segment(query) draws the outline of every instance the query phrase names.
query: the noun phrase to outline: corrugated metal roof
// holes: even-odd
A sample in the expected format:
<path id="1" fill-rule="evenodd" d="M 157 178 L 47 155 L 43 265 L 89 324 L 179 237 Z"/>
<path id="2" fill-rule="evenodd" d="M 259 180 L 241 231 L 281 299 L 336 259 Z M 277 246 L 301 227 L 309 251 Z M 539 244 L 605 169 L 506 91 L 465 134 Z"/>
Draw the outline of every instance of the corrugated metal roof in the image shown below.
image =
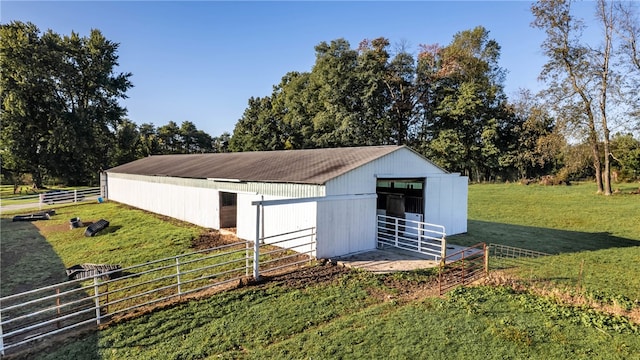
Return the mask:
<path id="1" fill-rule="evenodd" d="M 200 154 L 162 155 L 155 155 L 141 159 L 109 169 L 107 172 L 154 176 L 165 176 L 189 178 L 206 178 L 244 181 L 293 183 L 310 184 L 324 184 L 328 181 L 347 172 L 404 147 L 405 146 L 370 146 L 366 147 L 356 147 L 298 150 Z"/>

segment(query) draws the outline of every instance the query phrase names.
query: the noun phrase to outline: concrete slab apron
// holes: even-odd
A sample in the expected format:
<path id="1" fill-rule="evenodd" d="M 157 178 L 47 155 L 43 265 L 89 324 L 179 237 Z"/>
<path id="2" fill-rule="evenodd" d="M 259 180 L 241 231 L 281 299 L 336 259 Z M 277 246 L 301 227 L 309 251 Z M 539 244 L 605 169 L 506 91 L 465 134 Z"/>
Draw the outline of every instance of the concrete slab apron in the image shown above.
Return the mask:
<path id="1" fill-rule="evenodd" d="M 431 268 L 439 266 L 439 262 L 428 256 L 418 253 L 395 248 L 380 249 L 352 254 L 340 257 L 334 259 L 339 265 L 369 271 L 375 273 L 386 273 L 402 271 L 409 271 L 421 269 Z M 465 249 L 465 247 L 447 244 L 447 256 Z"/>

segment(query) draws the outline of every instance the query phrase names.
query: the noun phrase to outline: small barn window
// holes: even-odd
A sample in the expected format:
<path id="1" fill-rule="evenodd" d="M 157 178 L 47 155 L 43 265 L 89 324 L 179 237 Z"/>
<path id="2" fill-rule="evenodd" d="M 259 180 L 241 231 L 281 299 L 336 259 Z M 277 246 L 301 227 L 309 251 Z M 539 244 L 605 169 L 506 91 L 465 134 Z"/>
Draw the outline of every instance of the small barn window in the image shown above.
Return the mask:
<path id="1" fill-rule="evenodd" d="M 229 193 L 223 192 L 220 195 L 221 202 L 221 206 L 236 206 L 237 204 L 237 194 L 233 193 Z"/>

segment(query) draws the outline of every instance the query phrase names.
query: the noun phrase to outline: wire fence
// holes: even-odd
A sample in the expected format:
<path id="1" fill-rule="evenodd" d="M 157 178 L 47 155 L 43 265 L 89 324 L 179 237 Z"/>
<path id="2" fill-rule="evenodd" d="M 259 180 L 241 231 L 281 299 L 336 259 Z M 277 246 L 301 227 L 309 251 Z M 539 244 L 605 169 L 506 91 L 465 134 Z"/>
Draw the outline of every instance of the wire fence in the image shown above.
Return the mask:
<path id="1" fill-rule="evenodd" d="M 265 245 L 263 238 L 258 245 L 249 241 L 240 241 L 213 248 L 166 258 L 120 269 L 100 273 L 94 272 L 87 278 L 70 281 L 0 298 L 0 355 L 39 340 L 81 328 L 93 328 L 119 318 L 135 316 L 163 305 L 187 299 L 192 295 L 199 295 L 207 291 L 234 288 L 242 283 L 258 278 L 259 274 L 295 266 L 312 260 L 311 254 L 315 251 L 315 228 L 308 228 L 280 235 L 278 240 Z M 283 247 L 295 239 L 295 247 Z"/>
<path id="2" fill-rule="evenodd" d="M 532 263 L 532 260 L 542 257 L 552 255 L 544 252 L 498 244 L 492 243 L 488 245 L 490 261 L 490 267 L 493 269 L 501 269 L 523 265 Z"/>

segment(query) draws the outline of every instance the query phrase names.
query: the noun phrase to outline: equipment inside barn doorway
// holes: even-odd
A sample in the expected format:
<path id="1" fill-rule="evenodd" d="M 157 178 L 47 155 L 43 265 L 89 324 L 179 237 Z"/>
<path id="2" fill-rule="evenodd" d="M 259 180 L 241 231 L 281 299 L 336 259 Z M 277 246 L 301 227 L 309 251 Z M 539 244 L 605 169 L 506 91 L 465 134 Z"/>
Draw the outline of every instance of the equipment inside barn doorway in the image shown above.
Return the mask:
<path id="1" fill-rule="evenodd" d="M 386 201 L 386 215 L 399 218 L 405 218 L 405 200 L 404 195 L 400 194 L 388 194 Z"/>
<path id="2" fill-rule="evenodd" d="M 424 213 L 424 196 L 425 178 L 409 179 L 386 179 L 378 178 L 376 186 L 376 191 L 378 198 L 377 205 L 378 215 L 384 215 L 418 221 L 423 221 Z"/>
<path id="3" fill-rule="evenodd" d="M 407 220 L 420 222 L 424 221 L 424 198 L 425 178 L 391 179 L 378 178 L 376 185 L 376 192 L 378 197 L 377 204 L 377 215 L 382 215 Z M 405 232 L 416 234 L 416 231 L 411 229 L 408 230 L 404 228 L 404 221 L 398 231 Z"/>
<path id="4" fill-rule="evenodd" d="M 220 228 L 235 228 L 237 224 L 237 193 L 221 192 L 219 193 L 220 213 Z"/>

